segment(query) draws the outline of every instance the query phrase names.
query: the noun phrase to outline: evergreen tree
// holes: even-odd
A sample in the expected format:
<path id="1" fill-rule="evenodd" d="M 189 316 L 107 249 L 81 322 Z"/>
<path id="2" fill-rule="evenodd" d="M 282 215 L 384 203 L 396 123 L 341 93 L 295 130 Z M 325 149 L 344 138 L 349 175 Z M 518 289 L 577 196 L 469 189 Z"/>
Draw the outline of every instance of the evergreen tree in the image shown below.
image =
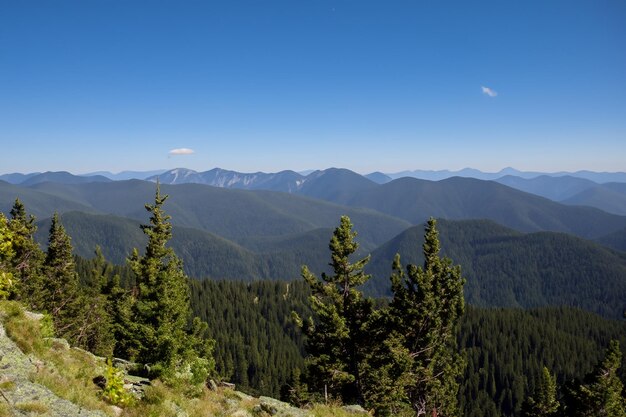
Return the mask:
<path id="1" fill-rule="evenodd" d="M 14 236 L 9 228 L 7 220 L 3 213 L 0 213 L 0 300 L 8 297 L 12 291 L 14 285 L 14 281 L 12 263 L 15 256 L 13 245 Z"/>
<path id="2" fill-rule="evenodd" d="M 535 392 L 534 396 L 528 398 L 527 402 L 524 406 L 522 415 L 525 417 L 549 417 L 556 416 L 557 411 L 559 408 L 559 403 L 556 397 L 556 379 L 551 375 L 549 370 L 545 367 L 543 367 L 540 382 Z"/>
<path id="3" fill-rule="evenodd" d="M 13 266 L 16 283 L 14 296 L 34 308 L 42 303 L 42 292 L 43 272 L 42 270 L 44 255 L 34 238 L 34 234 L 37 229 L 35 222 L 35 217 L 31 215 L 27 215 L 24 205 L 19 199 L 16 199 L 10 212 L 11 218 L 9 222 L 9 228 L 12 232 L 14 237 L 13 242 L 13 247 L 15 252 L 15 256 L 13 260 Z"/>
<path id="4" fill-rule="evenodd" d="M 393 298 L 390 304 L 390 313 L 393 330 L 390 337 L 400 339 L 394 344 L 403 346 L 407 351 L 398 355 L 399 367 L 405 367 L 405 375 L 409 381 L 405 387 L 406 395 L 415 415 L 454 416 L 459 414 L 457 396 L 459 389 L 458 380 L 463 371 L 463 361 L 458 352 L 456 338 L 458 325 L 464 310 L 463 287 L 464 282 L 459 266 L 453 266 L 451 260 L 439 257 L 440 247 L 435 219 L 431 218 L 427 223 L 423 247 L 424 261 L 423 267 L 408 265 L 406 275 L 402 270 L 398 255 L 394 262 L 394 273 L 391 278 L 392 284 Z"/>
<path id="5" fill-rule="evenodd" d="M 53 216 L 49 233 L 48 247 L 44 263 L 44 273 L 40 299 L 34 303 L 35 308 L 41 311 L 45 311 L 51 315 L 58 336 L 68 339 L 72 344 L 77 344 L 79 337 L 79 332 L 82 315 L 83 300 L 79 290 L 79 279 L 76 272 L 72 252 L 71 240 L 61 223 L 56 211 Z"/>
<path id="6" fill-rule="evenodd" d="M 83 295 L 86 302 L 83 309 L 83 316 L 78 337 L 84 347 L 95 354 L 108 357 L 112 355 L 115 343 L 112 317 L 110 313 L 110 301 L 107 292 L 111 271 L 111 266 L 106 261 L 98 245 L 95 250 L 95 256 L 91 273 L 84 278 L 85 284 L 82 289 Z"/>
<path id="7" fill-rule="evenodd" d="M 352 263 L 350 258 L 358 248 L 350 219 L 346 216 L 341 216 L 340 225 L 334 231 L 330 243 L 332 275 L 322 274 L 320 280 L 303 265 L 302 276 L 311 288 L 312 294 L 310 298 L 311 306 L 317 317 L 314 322 L 312 318 L 304 329 L 307 336 L 306 348 L 308 355 L 306 361 L 309 388 L 316 392 L 324 392 L 333 398 L 340 399 L 347 403 L 355 402 L 364 403 L 362 373 L 369 345 L 367 327 L 373 308 L 372 300 L 364 297 L 358 287 L 364 284 L 370 277 L 363 270 L 369 260 L 369 256 Z"/>
<path id="8" fill-rule="evenodd" d="M 593 373 L 586 378 L 586 383 L 581 385 L 578 392 L 578 397 L 576 415 L 582 417 L 626 417 L 626 404 L 623 395 L 623 391 L 624 387 L 618 375 L 618 371 L 621 365 L 622 355 L 620 350 L 618 341 L 612 340 L 609 345 L 604 358 Z"/>
<path id="9" fill-rule="evenodd" d="M 207 326 L 196 319 L 190 324 L 191 313 L 188 279 L 183 271 L 182 262 L 167 244 L 172 236 L 170 218 L 163 211 L 162 207 L 168 196 L 160 194 L 160 188 L 157 184 L 154 204 L 146 204 L 146 210 L 151 214 L 150 224 L 141 226 L 148 239 L 145 255 L 140 256 L 136 248 L 128 260 L 136 279 L 129 310 L 130 320 L 124 320 L 130 331 L 125 333 L 130 339 L 123 342 L 133 355 L 133 359 L 145 364 L 150 364 L 155 374 L 173 371 L 178 365 L 197 363 L 197 354 L 204 356 L 205 366 L 209 372 L 213 365 L 210 355 L 212 348 L 212 343 L 205 339 Z"/>

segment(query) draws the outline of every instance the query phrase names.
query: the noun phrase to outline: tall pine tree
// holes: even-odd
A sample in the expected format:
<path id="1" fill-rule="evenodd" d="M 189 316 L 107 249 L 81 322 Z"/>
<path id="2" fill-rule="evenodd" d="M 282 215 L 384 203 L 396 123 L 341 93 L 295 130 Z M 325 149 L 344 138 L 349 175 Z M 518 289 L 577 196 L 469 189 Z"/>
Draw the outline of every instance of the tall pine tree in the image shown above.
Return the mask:
<path id="1" fill-rule="evenodd" d="M 71 241 L 60 221 L 58 214 L 55 212 L 52 218 L 49 234 L 48 246 L 44 263 L 44 274 L 41 289 L 41 297 L 34 301 L 35 307 L 41 311 L 45 311 L 51 315 L 57 334 L 74 344 L 78 343 L 80 325 L 82 314 L 83 301 L 79 289 L 79 279 L 75 269 L 75 265 L 72 250 Z"/>
<path id="2" fill-rule="evenodd" d="M 13 264 L 16 281 L 14 296 L 27 304 L 32 308 L 41 305 L 43 274 L 42 270 L 44 255 L 34 238 L 37 228 L 35 224 L 35 217 L 31 215 L 27 215 L 24 205 L 19 199 L 16 199 L 10 213 L 11 217 L 9 223 L 9 228 L 12 232 L 14 237 L 13 242 L 13 246 L 15 253 Z"/>
<path id="3" fill-rule="evenodd" d="M 447 417 L 459 415 L 457 396 L 459 388 L 458 380 L 463 370 L 463 360 L 458 352 L 456 338 L 457 330 L 464 308 L 463 287 L 464 283 L 459 266 L 453 266 L 450 259 L 439 257 L 440 247 L 435 219 L 431 218 L 427 223 L 423 247 L 424 263 L 422 267 L 409 264 L 404 274 L 398 255 L 393 263 L 395 272 L 392 276 L 393 298 L 390 305 L 391 329 L 390 337 L 399 338 L 395 344 L 405 347 L 405 353 L 397 355 L 398 367 L 404 366 L 403 378 L 408 381 L 405 386 L 406 396 L 416 416 L 430 416 Z"/>
<path id="4" fill-rule="evenodd" d="M 135 360 L 145 364 L 151 364 L 155 375 L 171 372 L 185 363 L 198 365 L 197 355 L 203 356 L 207 372 L 213 369 L 213 361 L 211 357 L 212 343 L 204 338 L 208 326 L 197 319 L 191 322 L 190 296 L 188 278 L 183 271 L 182 262 L 167 244 L 172 236 L 170 217 L 164 213 L 162 207 L 168 196 L 160 194 L 160 188 L 157 184 L 154 204 L 146 204 L 145 208 L 151 214 L 150 224 L 141 226 L 148 239 L 145 255 L 140 256 L 136 248 L 128 260 L 136 279 L 131 301 L 127 308 L 129 315 L 127 337 L 132 338 L 122 342 L 129 350 Z"/>
<path id="5" fill-rule="evenodd" d="M 525 417 L 551 417 L 556 416 L 559 408 L 559 402 L 556 397 L 556 379 L 551 375 L 549 370 L 545 367 L 543 367 L 540 382 L 533 396 L 528 398 L 527 402 L 523 405 L 523 411 L 522 415 Z"/>
<path id="6" fill-rule="evenodd" d="M 620 350 L 618 341 L 612 340 L 607 350 L 604 358 L 597 366 L 595 370 L 592 374 L 587 376 L 585 383 L 579 387 L 575 409 L 573 415 L 581 417 L 626 417 L 626 404 L 623 394 L 624 387 L 618 375 L 618 371 L 621 365 L 622 354 Z"/>
<path id="7" fill-rule="evenodd" d="M 341 216 L 340 225 L 335 230 L 330 242 L 332 275 L 322 274 L 320 280 L 303 265 L 302 276 L 309 285 L 312 291 L 310 302 L 317 317 L 315 321 L 311 319 L 305 329 L 307 340 L 306 348 L 308 356 L 306 360 L 309 388 L 316 392 L 325 392 L 331 397 L 347 403 L 364 403 L 362 374 L 365 358 L 369 349 L 367 327 L 373 307 L 372 300 L 363 296 L 358 287 L 364 284 L 370 277 L 363 270 L 369 260 L 369 256 L 351 263 L 350 257 L 358 250 L 358 244 L 355 240 L 356 232 L 352 232 L 352 224 L 347 216 Z"/>

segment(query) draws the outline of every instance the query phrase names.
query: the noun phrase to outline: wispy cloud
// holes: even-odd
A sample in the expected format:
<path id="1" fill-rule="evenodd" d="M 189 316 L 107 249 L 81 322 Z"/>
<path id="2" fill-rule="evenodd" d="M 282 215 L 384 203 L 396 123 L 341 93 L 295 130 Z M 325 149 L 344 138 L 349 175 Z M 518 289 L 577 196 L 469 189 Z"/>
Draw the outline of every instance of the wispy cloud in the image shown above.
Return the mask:
<path id="1" fill-rule="evenodd" d="M 492 98 L 497 96 L 498 94 L 496 91 L 488 87 L 482 86 L 481 89 L 482 89 L 482 93 Z"/>
<path id="2" fill-rule="evenodd" d="M 172 156 L 173 155 L 190 155 L 195 153 L 196 152 L 192 149 L 186 148 L 176 148 L 178 149 L 174 149 L 170 150 L 168 154 Z"/>

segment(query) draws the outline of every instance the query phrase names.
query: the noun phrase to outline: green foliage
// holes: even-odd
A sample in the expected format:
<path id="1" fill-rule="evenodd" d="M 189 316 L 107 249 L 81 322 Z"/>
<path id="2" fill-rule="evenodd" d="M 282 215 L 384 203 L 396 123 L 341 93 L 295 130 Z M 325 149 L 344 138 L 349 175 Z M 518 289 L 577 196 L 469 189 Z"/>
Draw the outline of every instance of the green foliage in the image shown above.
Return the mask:
<path id="1" fill-rule="evenodd" d="M 551 375 L 549 370 L 545 367 L 543 367 L 543 371 L 541 375 L 541 379 L 534 395 L 528 398 L 527 402 L 523 407 L 523 411 L 522 415 L 525 417 L 550 417 L 555 416 L 560 404 L 556 397 L 557 397 L 557 386 L 555 377 Z"/>
<path id="2" fill-rule="evenodd" d="M 461 381 L 460 402 L 464 416 L 482 417 L 520 416 L 522 405 L 525 399 L 536 392 L 545 366 L 554 374 L 559 385 L 563 385 L 568 381 L 579 380 L 592 371 L 595 364 L 602 359 L 603 349 L 615 337 L 626 343 L 626 322 L 604 319 L 597 315 L 574 308 L 556 307 L 526 310 L 516 309 L 486 309 L 469 307 L 462 321 L 459 344 L 464 351 L 467 365 Z"/>
<path id="3" fill-rule="evenodd" d="M 124 375 L 122 371 L 114 367 L 109 359 L 107 362 L 107 367 L 105 373 L 106 384 L 103 389 L 99 394 L 101 398 L 113 405 L 124 407 L 131 405 L 134 401 L 133 397 L 129 392 L 124 389 Z"/>
<path id="4" fill-rule="evenodd" d="M 569 405 L 568 413 L 580 417 L 622 417 L 626 416 L 626 401 L 623 395 L 624 386 L 618 375 L 618 371 L 621 365 L 622 357 L 618 340 L 612 340 L 607 350 L 604 358 L 597 366 L 593 373 L 587 376 L 585 383 L 581 384 L 574 394 L 575 400 Z"/>
<path id="5" fill-rule="evenodd" d="M 404 374 L 410 375 L 404 388 L 408 400 L 416 415 L 428 415 L 455 416 L 459 414 L 457 400 L 459 388 L 458 381 L 464 366 L 462 358 L 458 353 L 456 337 L 458 326 L 464 310 L 463 285 L 465 281 L 461 276 L 460 266 L 452 266 L 451 260 L 439 256 L 440 249 L 436 220 L 431 218 L 427 224 L 423 252 L 425 260 L 422 268 L 409 264 L 406 274 L 402 271 L 399 256 L 395 259 L 392 279 L 392 289 L 394 296 L 390 304 L 391 325 L 394 331 L 391 336 L 404 350 L 394 356 L 395 362 L 401 361 L 397 366 L 404 369 Z"/>
<path id="6" fill-rule="evenodd" d="M 373 300 L 364 297 L 359 288 L 371 277 L 362 271 L 369 260 L 369 256 L 351 263 L 350 257 L 357 251 L 356 232 L 352 232 L 352 224 L 347 216 L 341 216 L 340 225 L 335 230 L 330 242 L 332 276 L 322 272 L 321 280 L 311 273 L 305 265 L 302 269 L 302 276 L 311 288 L 311 306 L 317 318 L 304 328 L 307 336 L 307 367 L 309 388 L 319 392 L 325 392 L 333 398 L 340 399 L 347 403 L 357 402 L 364 403 L 362 374 L 368 347 L 368 335 L 367 328 L 373 308 Z"/>
<path id="7" fill-rule="evenodd" d="M 13 248 L 13 244 L 14 236 L 9 229 L 7 220 L 4 215 L 0 212 L 0 299 L 6 299 L 9 295 L 14 285 L 14 280 L 12 272 L 10 272 L 12 268 L 12 261 L 15 255 Z"/>
<path id="8" fill-rule="evenodd" d="M 171 248 L 166 245 L 171 237 L 170 217 L 164 214 L 162 207 L 167 197 L 160 194 L 160 188 L 157 186 L 154 204 L 146 204 L 146 210 L 151 213 L 150 224 L 141 227 L 148 239 L 145 255 L 141 256 L 136 249 L 128 260 L 135 276 L 135 282 L 131 293 L 121 297 L 114 307 L 115 318 L 119 320 L 118 336 L 121 340 L 119 350 L 126 356 L 145 364 L 150 364 L 152 374 L 173 377 L 177 370 L 184 369 L 196 361 L 197 355 L 203 356 L 207 359 L 205 366 L 208 371 L 212 371 L 211 351 L 212 343 L 202 338 L 207 329 L 197 320 L 192 323 L 193 328 L 189 329 L 191 315 L 188 280 L 182 269 L 182 263 Z M 115 284 L 110 288 L 110 292 L 121 292 Z"/>
<path id="9" fill-rule="evenodd" d="M 290 319 L 290 312 L 295 310 L 302 315 L 311 315 L 307 300 L 310 294 L 305 282 L 258 281 L 250 283 L 231 281 L 203 281 L 191 280 L 191 302 L 194 314 L 209 324 L 212 337 L 216 338 L 215 351 L 216 369 L 221 378 L 234 383 L 243 391 L 261 395 L 278 397 L 282 386 L 288 382 L 294 370 L 303 366 L 303 342 L 301 334 Z"/>
<path id="10" fill-rule="evenodd" d="M 437 225 L 441 235 L 442 254 L 453 259 L 462 266 L 467 282 L 464 288 L 466 303 L 483 307 L 510 307 L 529 308 L 560 305 L 578 307 L 595 312 L 609 318 L 621 318 L 626 297 L 626 255 L 606 248 L 590 241 L 561 233 L 543 232 L 524 234 L 485 220 L 452 221 L 439 220 Z M 399 253 L 405 263 L 421 264 L 424 260 L 423 256 L 414 250 L 415 246 L 423 243 L 423 228 L 417 226 L 407 230 L 372 253 L 372 261 L 368 270 L 375 277 L 366 285 L 371 293 L 387 295 L 389 284 L 385 277 L 394 254 Z"/>
<path id="11" fill-rule="evenodd" d="M 44 263 L 44 275 L 39 299 L 33 304 L 37 310 L 49 313 L 53 320 L 56 332 L 59 336 L 67 339 L 71 344 L 76 344 L 80 338 L 80 323 L 82 316 L 83 299 L 80 292 L 78 275 L 75 270 L 70 239 L 60 221 L 56 212 L 50 228 L 48 246 Z"/>

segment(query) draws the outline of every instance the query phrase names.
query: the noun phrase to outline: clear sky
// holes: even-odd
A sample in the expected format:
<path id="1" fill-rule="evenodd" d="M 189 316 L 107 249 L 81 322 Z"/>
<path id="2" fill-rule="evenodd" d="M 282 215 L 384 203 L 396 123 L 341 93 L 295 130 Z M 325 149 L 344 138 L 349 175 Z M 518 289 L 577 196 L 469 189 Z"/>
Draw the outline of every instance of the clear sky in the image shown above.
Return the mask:
<path id="1" fill-rule="evenodd" d="M 493 172 L 509 165 L 522 170 L 577 170 L 626 171 L 626 4 L 625 0 L 423 1 L 308 0 L 136 1 L 128 0 L 24 1 L 0 0 L 0 173 L 63 170 L 76 173 L 185 167 L 203 171 L 215 167 L 244 171 L 345 167 L 363 173 L 374 171 L 395 172 L 407 169 L 459 169 L 467 166 Z M 193 149 L 190 155 L 170 155 L 171 149 Z"/>

